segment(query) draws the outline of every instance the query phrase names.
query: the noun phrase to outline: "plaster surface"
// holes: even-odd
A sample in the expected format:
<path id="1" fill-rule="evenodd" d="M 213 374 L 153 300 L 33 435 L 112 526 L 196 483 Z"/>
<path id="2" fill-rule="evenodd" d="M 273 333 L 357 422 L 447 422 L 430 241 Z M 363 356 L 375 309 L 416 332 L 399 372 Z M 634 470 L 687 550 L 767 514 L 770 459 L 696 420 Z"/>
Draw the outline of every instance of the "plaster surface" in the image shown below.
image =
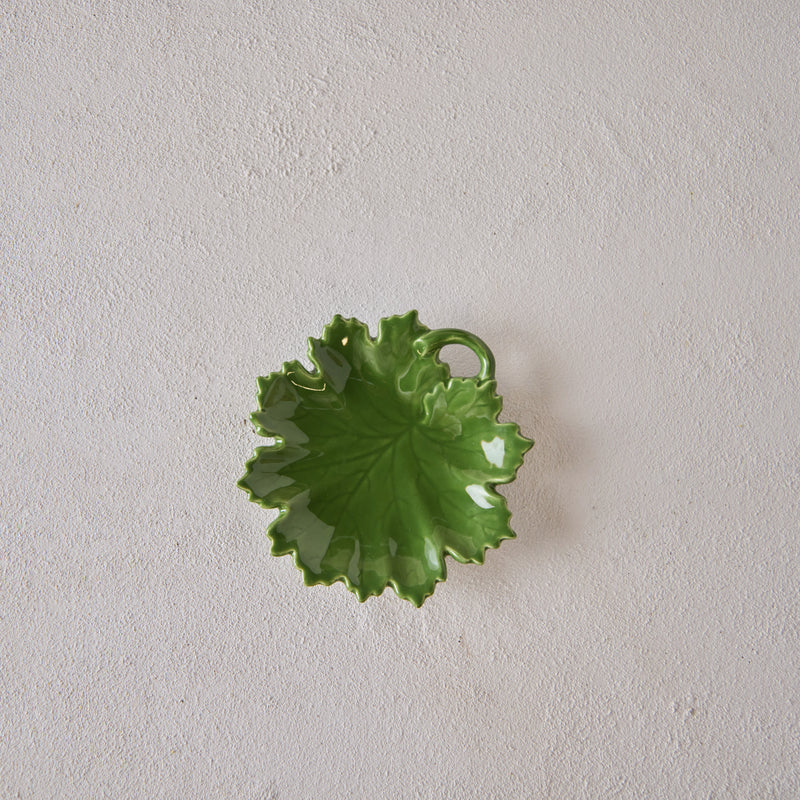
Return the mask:
<path id="1" fill-rule="evenodd" d="M 800 348 L 800 3 L 781 2 L 248 2 L 8 2 L 0 8 L 0 798 L 299 798 L 795 798 L 800 796 L 800 547 L 798 543 Z M 254 406 L 255 378 L 298 356 L 336 312 L 369 322 L 414 308 L 427 326 L 471 329 L 494 349 L 505 417 L 537 441 L 515 483 L 505 489 L 517 534 L 478 567 L 449 563 L 449 577 L 419 611 L 390 592 L 361 606 L 342 586 L 306 588 L 289 558 L 271 558 L 265 530 L 271 517 L 234 486 L 258 440 L 246 418 Z M 464 374 L 476 364 L 456 349 L 445 353 Z"/>

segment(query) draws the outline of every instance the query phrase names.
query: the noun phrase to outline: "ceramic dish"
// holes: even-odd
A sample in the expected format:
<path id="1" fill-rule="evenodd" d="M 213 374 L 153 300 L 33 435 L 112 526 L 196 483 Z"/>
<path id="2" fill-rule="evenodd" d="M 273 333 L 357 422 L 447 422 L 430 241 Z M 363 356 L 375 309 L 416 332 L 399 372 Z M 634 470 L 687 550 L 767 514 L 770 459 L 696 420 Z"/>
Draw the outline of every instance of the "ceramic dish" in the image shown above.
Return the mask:
<path id="1" fill-rule="evenodd" d="M 486 550 L 515 535 L 509 527 L 510 514 L 504 498 L 493 487 L 513 480 L 532 441 L 522 436 L 516 424 L 497 422 L 503 400 L 495 393 L 494 360 L 489 348 L 475 335 L 455 329 L 429 330 L 413 312 L 380 320 L 378 337 L 372 339 L 365 324 L 336 315 L 319 339 L 309 338 L 308 354 L 315 370 L 310 372 L 295 360 L 284 364 L 282 370 L 258 379 L 258 410 L 250 416 L 259 434 L 274 438 L 274 444 L 257 448 L 238 484 L 255 503 L 281 512 L 268 529 L 274 555 L 291 554 L 307 585 L 341 582 L 362 601 L 391 585 L 399 596 L 419 607 L 446 576 L 445 554 L 461 562 L 483 563 Z M 478 355 L 481 370 L 476 378 L 451 378 L 448 366 L 436 357 L 446 344 L 464 344 Z"/>

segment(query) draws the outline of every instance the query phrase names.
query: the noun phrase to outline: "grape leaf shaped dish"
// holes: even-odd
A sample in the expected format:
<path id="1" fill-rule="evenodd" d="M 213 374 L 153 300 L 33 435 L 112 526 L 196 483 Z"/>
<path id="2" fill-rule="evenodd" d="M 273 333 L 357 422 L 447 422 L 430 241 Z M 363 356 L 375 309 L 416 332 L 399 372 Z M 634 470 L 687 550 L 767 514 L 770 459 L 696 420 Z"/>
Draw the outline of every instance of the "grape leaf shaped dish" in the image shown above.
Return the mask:
<path id="1" fill-rule="evenodd" d="M 503 400 L 496 393 L 493 356 L 484 342 L 469 332 L 453 329 L 432 330 L 421 324 L 416 311 L 381 319 L 377 338 L 372 338 L 365 323 L 336 315 L 319 339 L 308 338 L 311 372 L 296 361 L 285 362 L 281 371 L 257 379 L 258 410 L 250 416 L 257 432 L 274 442 L 257 448 L 238 484 L 252 501 L 280 512 L 268 529 L 274 556 L 291 554 L 307 585 L 342 583 L 363 602 L 391 585 L 399 596 L 419 607 L 446 576 L 445 554 L 463 563 L 483 563 L 486 551 L 513 537 L 507 503 L 494 487 L 513 480 L 532 441 L 521 435 L 517 424 L 498 422 Z M 446 344 L 462 344 L 475 351 L 481 370 L 476 378 L 454 378 L 436 355 Z"/>

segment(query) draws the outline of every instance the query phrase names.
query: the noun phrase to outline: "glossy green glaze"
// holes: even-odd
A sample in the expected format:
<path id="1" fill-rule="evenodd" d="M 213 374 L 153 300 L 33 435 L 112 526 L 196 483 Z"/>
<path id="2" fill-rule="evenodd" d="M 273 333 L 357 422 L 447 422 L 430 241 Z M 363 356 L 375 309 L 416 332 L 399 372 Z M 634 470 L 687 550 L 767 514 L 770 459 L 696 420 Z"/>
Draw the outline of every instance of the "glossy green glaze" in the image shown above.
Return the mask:
<path id="1" fill-rule="evenodd" d="M 284 363 L 282 370 L 258 379 L 258 410 L 250 416 L 260 435 L 275 438 L 275 444 L 257 449 L 238 485 L 258 504 L 281 511 L 268 530 L 274 555 L 292 554 L 308 585 L 341 581 L 362 601 L 391 585 L 399 596 L 419 606 L 446 576 L 445 554 L 463 562 L 483 563 L 486 550 L 515 535 L 509 527 L 510 511 L 494 486 L 512 481 L 532 441 L 521 436 L 517 424 L 497 422 L 503 401 L 495 392 L 493 356 L 482 340 L 464 331 L 427 329 L 413 312 L 380 320 L 379 335 L 372 340 L 364 323 L 336 316 L 319 339 L 309 339 L 309 357 L 315 369 L 311 373 L 296 361 Z M 448 367 L 437 359 L 439 349 L 448 344 L 464 344 L 478 355 L 481 370 L 477 378 L 451 378 Z"/>

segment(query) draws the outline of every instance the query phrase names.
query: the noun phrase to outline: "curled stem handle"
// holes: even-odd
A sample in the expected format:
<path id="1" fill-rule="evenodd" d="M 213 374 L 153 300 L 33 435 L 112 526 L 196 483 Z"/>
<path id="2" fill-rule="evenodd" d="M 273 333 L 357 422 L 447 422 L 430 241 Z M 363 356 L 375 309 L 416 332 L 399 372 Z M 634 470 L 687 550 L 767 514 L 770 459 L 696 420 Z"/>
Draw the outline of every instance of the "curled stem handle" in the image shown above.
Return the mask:
<path id="1" fill-rule="evenodd" d="M 456 344 L 465 346 L 472 350 L 478 357 L 480 362 L 480 370 L 477 376 L 478 381 L 494 380 L 495 361 L 492 352 L 480 338 L 466 331 L 457 329 L 441 329 L 430 331 L 420 336 L 413 343 L 414 349 L 419 356 L 436 355 L 441 348 L 447 345 Z"/>

